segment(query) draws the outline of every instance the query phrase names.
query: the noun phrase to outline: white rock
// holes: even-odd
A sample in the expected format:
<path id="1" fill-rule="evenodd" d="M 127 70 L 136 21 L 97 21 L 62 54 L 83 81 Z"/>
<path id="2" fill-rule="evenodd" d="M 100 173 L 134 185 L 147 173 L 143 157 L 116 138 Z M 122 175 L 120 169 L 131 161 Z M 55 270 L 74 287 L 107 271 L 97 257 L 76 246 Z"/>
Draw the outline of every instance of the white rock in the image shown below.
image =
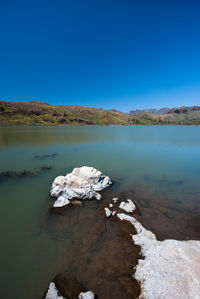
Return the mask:
<path id="1" fill-rule="evenodd" d="M 110 209 L 106 208 L 104 208 L 105 212 L 106 218 L 108 218 L 112 215 L 112 211 Z"/>
<path id="2" fill-rule="evenodd" d="M 122 220 L 126 220 L 133 224 L 138 234 L 131 236 L 135 244 L 141 246 L 141 252 L 145 259 L 139 259 L 138 265 L 136 267 L 136 271 L 134 275 L 135 279 L 141 282 L 141 293 L 139 298 L 152 299 L 175 299 L 200 299 L 200 241 L 184 241 L 170 240 L 158 241 L 153 233 L 143 227 L 141 223 L 134 218 L 122 213 L 123 214 L 117 214 L 117 217 Z"/>
<path id="3" fill-rule="evenodd" d="M 127 202 L 121 202 L 119 206 L 119 208 L 127 212 L 133 212 L 136 208 L 135 204 L 129 199 L 127 199 Z"/>
<path id="4" fill-rule="evenodd" d="M 62 296 L 58 295 L 59 293 L 56 287 L 54 282 L 51 282 L 49 286 L 49 288 L 45 297 L 45 299 L 66 299 Z"/>
<path id="5" fill-rule="evenodd" d="M 111 200 L 113 200 L 115 204 L 118 200 L 118 198 L 114 198 Z"/>
<path id="6" fill-rule="evenodd" d="M 60 176 L 56 177 L 53 183 L 51 188 L 50 193 L 52 197 L 57 197 L 58 199 L 54 202 L 54 207 L 61 207 L 69 203 L 70 200 L 74 198 L 85 199 L 90 199 L 95 198 L 100 201 L 101 195 L 96 191 L 100 191 L 112 184 L 111 179 L 107 176 L 103 176 L 101 172 L 92 167 L 83 166 L 79 168 L 74 168 L 73 171 L 65 176 Z"/>
<path id="7" fill-rule="evenodd" d="M 113 211 L 112 214 L 113 217 L 116 213 L 116 211 Z"/>
<path id="8" fill-rule="evenodd" d="M 81 292 L 79 295 L 78 299 L 94 299 L 95 298 L 95 294 L 91 291 L 86 291 L 88 292 Z"/>
<path id="9" fill-rule="evenodd" d="M 110 209 L 112 206 L 113 208 L 113 204 L 109 204 Z"/>

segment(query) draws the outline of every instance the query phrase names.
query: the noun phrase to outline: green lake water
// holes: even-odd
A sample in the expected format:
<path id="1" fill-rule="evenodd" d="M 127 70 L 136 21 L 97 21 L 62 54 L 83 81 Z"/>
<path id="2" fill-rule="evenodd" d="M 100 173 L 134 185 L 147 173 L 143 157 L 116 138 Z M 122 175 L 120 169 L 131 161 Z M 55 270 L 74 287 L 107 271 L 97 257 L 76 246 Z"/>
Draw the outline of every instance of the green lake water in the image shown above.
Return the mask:
<path id="1" fill-rule="evenodd" d="M 36 128 L 32 127 L 8 128 L 0 128 L 0 172 L 13 171 L 19 172 L 25 170 L 33 172 L 32 176 L 5 178 L 0 178 L 1 202 L 0 215 L 1 245 L 0 249 L 1 269 L 1 278 L 0 299 L 28 299 L 41 298 L 49 283 L 58 272 L 66 270 L 62 257 L 67 255 L 68 245 L 72 240 L 76 241 L 76 234 L 58 228 L 51 223 L 51 214 L 50 209 L 53 203 L 49 196 L 49 189 L 54 178 L 58 175 L 64 175 L 75 167 L 86 165 L 95 167 L 110 177 L 115 183 L 114 192 L 118 193 L 131 191 L 134 195 L 142 214 L 141 219 L 151 229 L 157 229 L 161 237 L 176 237 L 180 239 L 193 238 L 200 240 L 200 126 L 110 126 L 98 127 L 93 126 L 89 127 L 50 127 Z M 152 217 L 157 212 L 161 213 L 158 216 L 163 228 L 159 230 L 159 222 Z M 41 170 L 41 166 L 52 166 L 50 170 Z M 185 233 L 181 223 L 186 223 Z M 41 156 L 55 154 L 55 156 Z M 171 228 L 166 231 L 165 227 Z"/>

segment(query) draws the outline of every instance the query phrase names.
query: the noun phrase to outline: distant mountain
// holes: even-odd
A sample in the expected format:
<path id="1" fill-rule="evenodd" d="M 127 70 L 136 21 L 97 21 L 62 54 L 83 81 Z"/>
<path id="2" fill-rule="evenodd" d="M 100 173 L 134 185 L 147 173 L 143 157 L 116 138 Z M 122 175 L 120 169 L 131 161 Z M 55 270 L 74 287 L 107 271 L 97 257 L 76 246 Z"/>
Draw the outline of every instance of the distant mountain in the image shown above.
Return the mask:
<path id="1" fill-rule="evenodd" d="M 135 110 L 131 110 L 129 113 L 132 115 L 150 114 L 163 114 L 167 113 L 170 109 L 171 108 L 162 108 L 160 109 L 145 109 L 141 110 L 139 109 Z"/>
<path id="2" fill-rule="evenodd" d="M 193 106 L 189 107 L 183 106 L 182 107 L 169 109 L 167 112 L 168 114 L 173 113 L 179 114 L 184 113 L 193 112 L 200 111 L 200 106 Z"/>

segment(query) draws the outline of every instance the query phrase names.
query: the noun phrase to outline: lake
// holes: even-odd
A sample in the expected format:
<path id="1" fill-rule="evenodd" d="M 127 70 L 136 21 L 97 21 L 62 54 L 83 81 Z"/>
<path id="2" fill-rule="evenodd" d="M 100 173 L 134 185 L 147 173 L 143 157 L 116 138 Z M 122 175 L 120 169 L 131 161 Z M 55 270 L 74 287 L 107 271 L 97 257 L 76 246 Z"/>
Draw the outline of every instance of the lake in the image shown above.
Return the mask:
<path id="1" fill-rule="evenodd" d="M 136 284 L 129 279 L 132 264 L 136 263 L 136 253 L 131 256 L 131 246 L 125 236 L 126 231 L 121 231 L 117 221 L 108 224 L 108 220 L 104 218 L 103 209 L 112 197 L 131 198 L 136 203 L 139 212 L 136 218 L 157 235 L 158 239 L 173 238 L 181 240 L 194 239 L 200 239 L 200 126 L 89 126 L 87 127 L 24 127 L 0 128 L 0 169 L 1 205 L 0 214 L 1 246 L 0 250 L 1 266 L 1 284 L 0 297 L 6 299 L 28 299 L 42 298 L 49 284 L 57 273 L 66 271 L 71 272 L 86 285 L 91 288 L 102 298 L 130 298 L 132 290 L 137 295 L 138 290 Z M 103 197 L 101 202 L 93 201 L 86 201 L 84 208 L 74 207 L 58 212 L 52 210 L 53 200 L 49 195 L 49 189 L 55 177 L 70 172 L 74 167 L 78 167 L 83 165 L 92 166 L 109 176 L 114 182 L 113 186 L 102 193 Z M 119 258 L 126 254 L 130 256 L 133 262 Z M 110 261 L 105 262 L 108 252 Z M 123 291 L 127 285 L 127 296 Z"/>

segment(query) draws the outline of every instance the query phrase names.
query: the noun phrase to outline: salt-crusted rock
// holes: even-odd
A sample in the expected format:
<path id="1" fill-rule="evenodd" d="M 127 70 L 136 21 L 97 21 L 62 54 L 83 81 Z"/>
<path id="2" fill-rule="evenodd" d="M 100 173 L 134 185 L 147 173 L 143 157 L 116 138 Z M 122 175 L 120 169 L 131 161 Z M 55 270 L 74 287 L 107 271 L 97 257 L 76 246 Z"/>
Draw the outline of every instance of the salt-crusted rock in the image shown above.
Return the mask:
<path id="1" fill-rule="evenodd" d="M 113 200 L 115 204 L 118 200 L 118 198 L 114 198 L 111 200 Z"/>
<path id="2" fill-rule="evenodd" d="M 51 196 L 58 198 L 54 203 L 54 207 L 61 207 L 65 205 L 69 204 L 70 200 L 74 198 L 85 199 L 90 199 L 95 198 L 100 201 L 101 196 L 98 192 L 109 186 L 112 182 L 108 176 L 104 176 L 101 172 L 92 167 L 83 166 L 79 168 L 74 168 L 73 171 L 65 176 L 60 176 L 56 177 L 52 185 L 50 192 Z"/>
<path id="3" fill-rule="evenodd" d="M 106 208 L 104 208 L 105 212 L 106 219 L 107 218 L 108 218 L 112 215 L 112 211 L 110 209 Z"/>
<path id="4" fill-rule="evenodd" d="M 70 204 L 70 202 L 67 196 L 66 197 L 64 193 L 63 195 L 59 196 L 57 200 L 55 201 L 54 206 L 55 207 L 60 207 Z"/>
<path id="5" fill-rule="evenodd" d="M 91 291 L 86 291 L 88 292 L 81 292 L 79 295 L 78 299 L 94 299 L 95 298 L 95 294 Z"/>
<path id="6" fill-rule="evenodd" d="M 135 244 L 141 246 L 141 252 L 145 259 L 139 259 L 139 260 L 134 277 L 141 282 L 141 293 L 139 298 L 152 299 L 158 298 L 161 299 L 200 299 L 200 241 L 184 241 L 170 240 L 158 241 L 153 233 L 143 227 L 141 223 L 134 218 L 122 213 L 117 215 L 117 217 L 122 220 L 126 220 L 133 224 L 137 232 L 132 238 Z"/>
<path id="7" fill-rule="evenodd" d="M 135 204 L 129 199 L 127 199 L 127 202 L 121 202 L 119 206 L 119 208 L 125 210 L 123 211 L 129 212 L 129 213 L 134 211 L 136 208 Z"/>
<path id="8" fill-rule="evenodd" d="M 66 299 L 62 296 L 60 296 L 58 291 L 56 287 L 54 282 L 51 282 L 49 286 L 49 288 L 45 297 L 45 299 Z"/>

